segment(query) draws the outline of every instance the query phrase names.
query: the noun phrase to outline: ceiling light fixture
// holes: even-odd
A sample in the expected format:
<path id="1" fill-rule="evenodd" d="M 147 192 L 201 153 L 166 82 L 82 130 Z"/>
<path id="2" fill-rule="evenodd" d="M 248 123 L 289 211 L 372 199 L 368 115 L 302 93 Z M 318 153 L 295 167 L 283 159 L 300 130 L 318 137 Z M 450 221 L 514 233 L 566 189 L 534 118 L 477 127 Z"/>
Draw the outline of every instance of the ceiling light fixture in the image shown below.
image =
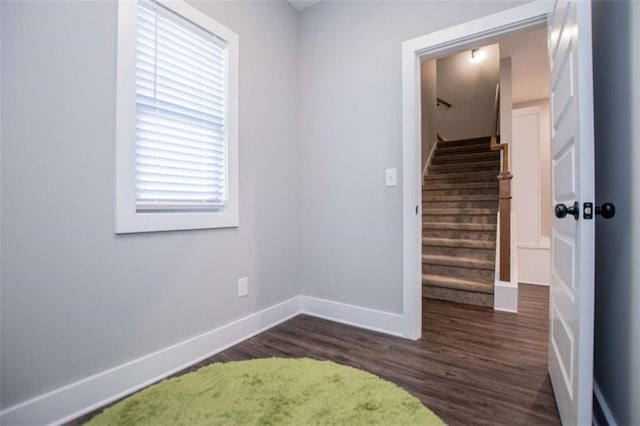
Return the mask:
<path id="1" fill-rule="evenodd" d="M 470 61 L 473 63 L 478 63 L 485 59 L 486 57 L 486 52 L 482 51 L 478 48 L 471 50 L 471 57 Z"/>

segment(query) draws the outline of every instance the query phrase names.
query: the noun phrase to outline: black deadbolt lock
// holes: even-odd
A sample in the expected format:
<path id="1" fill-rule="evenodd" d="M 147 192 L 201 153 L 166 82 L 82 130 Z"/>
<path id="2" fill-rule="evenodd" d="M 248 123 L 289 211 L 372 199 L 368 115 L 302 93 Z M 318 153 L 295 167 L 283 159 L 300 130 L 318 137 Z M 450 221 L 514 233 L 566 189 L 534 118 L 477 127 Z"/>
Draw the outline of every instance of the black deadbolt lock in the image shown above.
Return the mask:
<path id="1" fill-rule="evenodd" d="M 589 202 L 585 202 L 584 204 L 583 202 L 583 216 L 584 220 L 593 219 L 593 203 Z"/>

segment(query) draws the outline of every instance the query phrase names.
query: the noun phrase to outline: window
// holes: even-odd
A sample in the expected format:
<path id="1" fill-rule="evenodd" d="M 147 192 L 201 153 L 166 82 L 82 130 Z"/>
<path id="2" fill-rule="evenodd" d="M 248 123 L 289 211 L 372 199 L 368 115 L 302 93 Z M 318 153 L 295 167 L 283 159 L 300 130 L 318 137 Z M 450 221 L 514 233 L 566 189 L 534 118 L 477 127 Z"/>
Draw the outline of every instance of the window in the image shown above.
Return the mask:
<path id="1" fill-rule="evenodd" d="M 141 0 L 137 2 L 119 2 L 116 133 L 116 233 L 160 231 L 238 226 L 237 137 L 237 71 L 238 43 L 237 35 L 187 4 L 175 1 L 167 2 Z"/>

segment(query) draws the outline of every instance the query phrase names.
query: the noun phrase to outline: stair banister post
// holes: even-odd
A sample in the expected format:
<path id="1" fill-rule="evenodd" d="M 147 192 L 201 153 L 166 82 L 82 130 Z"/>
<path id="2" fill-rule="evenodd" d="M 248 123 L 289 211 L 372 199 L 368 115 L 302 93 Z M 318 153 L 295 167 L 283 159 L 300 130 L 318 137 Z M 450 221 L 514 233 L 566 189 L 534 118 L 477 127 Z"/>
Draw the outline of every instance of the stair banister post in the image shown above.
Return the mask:
<path id="1" fill-rule="evenodd" d="M 510 274 L 511 268 L 511 231 L 510 227 L 511 211 L 511 181 L 513 177 L 510 172 L 502 172 L 498 175 L 499 185 L 499 210 L 500 214 L 499 231 L 499 245 L 500 249 L 499 254 L 500 257 L 499 262 L 499 277 L 500 281 L 507 282 L 511 280 Z"/>
<path id="2" fill-rule="evenodd" d="M 502 140 L 498 143 L 499 127 L 500 103 L 500 86 L 498 82 L 496 88 L 494 109 L 495 115 L 494 128 L 490 144 L 492 150 L 500 150 L 502 167 L 501 171 L 498 175 L 499 185 L 499 212 L 500 216 L 499 227 L 499 266 L 500 264 L 499 277 L 500 281 L 506 282 L 510 282 L 511 252 L 511 231 L 510 227 L 511 217 L 511 180 L 513 177 L 510 171 L 509 156 L 509 146 L 507 142 Z"/>

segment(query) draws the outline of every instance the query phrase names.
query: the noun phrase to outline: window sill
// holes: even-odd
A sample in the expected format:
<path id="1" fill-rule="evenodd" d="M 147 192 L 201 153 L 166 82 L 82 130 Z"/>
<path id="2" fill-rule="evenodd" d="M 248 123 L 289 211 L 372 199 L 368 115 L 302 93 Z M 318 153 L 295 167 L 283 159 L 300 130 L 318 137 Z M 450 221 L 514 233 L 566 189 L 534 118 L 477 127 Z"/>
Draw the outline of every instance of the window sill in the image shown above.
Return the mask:
<path id="1" fill-rule="evenodd" d="M 239 227 L 239 218 L 237 212 L 226 211 L 228 212 L 187 212 L 161 213 L 155 212 L 151 213 L 137 212 L 130 214 L 121 214 L 117 215 L 116 228 L 116 233 L 120 234 L 154 232 L 160 232 L 184 230 L 228 228 Z"/>

